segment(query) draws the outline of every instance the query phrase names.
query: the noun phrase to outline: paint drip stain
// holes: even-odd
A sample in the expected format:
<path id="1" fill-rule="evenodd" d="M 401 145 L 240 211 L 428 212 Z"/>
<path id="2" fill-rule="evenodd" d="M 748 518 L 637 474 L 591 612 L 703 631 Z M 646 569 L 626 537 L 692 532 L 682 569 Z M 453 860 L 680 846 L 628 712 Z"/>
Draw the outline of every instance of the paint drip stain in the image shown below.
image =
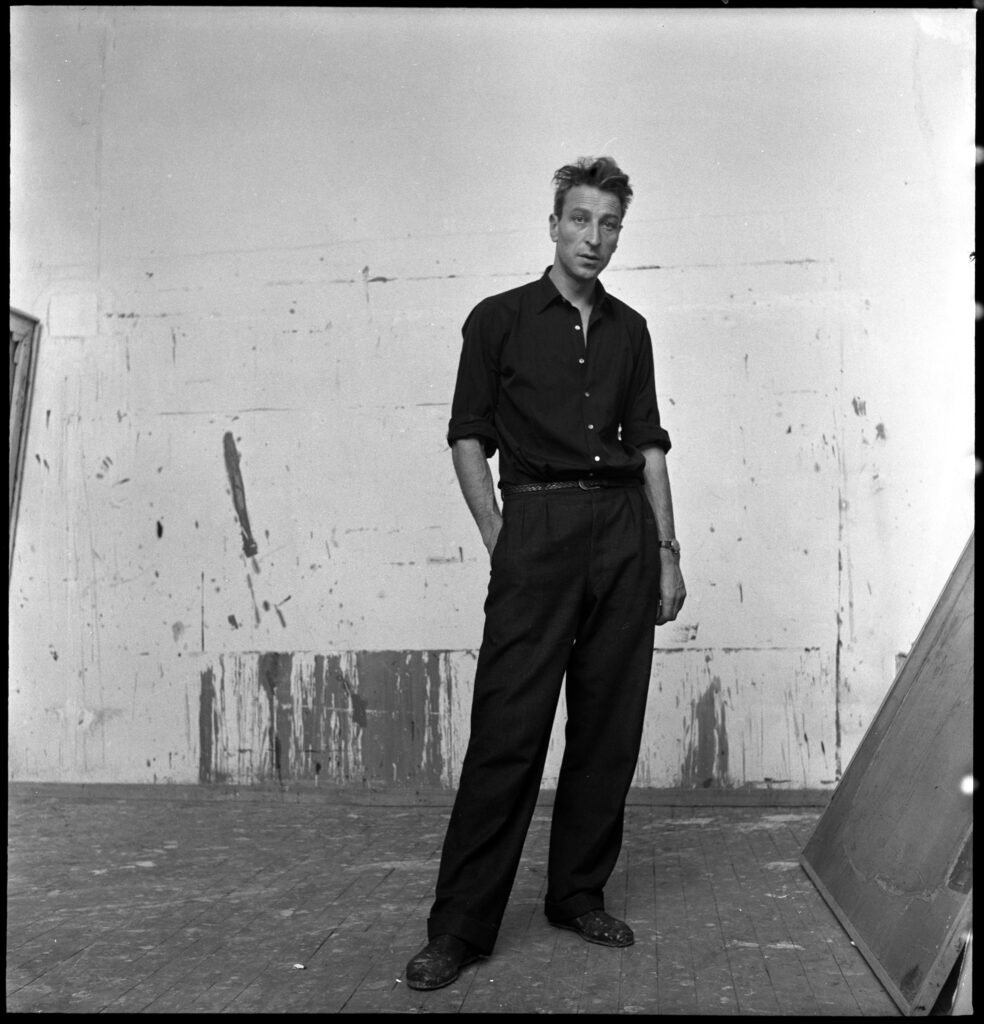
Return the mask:
<path id="1" fill-rule="evenodd" d="M 709 788 L 715 785 L 727 785 L 729 770 L 729 746 L 724 702 L 720 700 L 721 680 L 714 675 L 709 686 L 699 699 L 691 702 L 691 738 L 681 773 L 683 786 L 687 788 Z"/>
<path id="2" fill-rule="evenodd" d="M 243 552 L 249 558 L 257 553 L 258 547 L 251 530 L 246 504 L 244 486 L 240 466 L 240 454 L 237 449 L 234 438 L 231 432 L 226 432 L 223 439 L 225 463 L 230 484 L 235 511 L 240 524 L 243 542 Z"/>
<path id="3" fill-rule="evenodd" d="M 282 781 L 290 772 L 289 756 L 290 744 L 292 703 L 290 698 L 293 657 L 289 652 L 265 652 L 260 655 L 258 665 L 258 675 L 261 688 L 266 693 L 269 709 L 269 752 L 270 762 L 277 779 Z"/>
<path id="4" fill-rule="evenodd" d="M 199 783 L 215 782 L 213 766 L 213 720 L 215 713 L 216 696 L 214 682 L 214 672 L 210 667 L 200 673 L 201 685 L 199 703 Z"/>

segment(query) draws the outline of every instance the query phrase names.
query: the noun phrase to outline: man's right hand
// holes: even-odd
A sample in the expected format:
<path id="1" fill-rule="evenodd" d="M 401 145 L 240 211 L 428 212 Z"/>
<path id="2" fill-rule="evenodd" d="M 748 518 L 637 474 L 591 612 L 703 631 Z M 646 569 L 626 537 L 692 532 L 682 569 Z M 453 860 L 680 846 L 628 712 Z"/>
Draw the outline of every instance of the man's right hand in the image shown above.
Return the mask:
<path id="1" fill-rule="evenodd" d="M 489 528 L 483 536 L 483 541 L 491 558 L 498 540 L 499 535 L 502 527 L 502 519 L 501 515 L 497 515 L 492 520 Z"/>

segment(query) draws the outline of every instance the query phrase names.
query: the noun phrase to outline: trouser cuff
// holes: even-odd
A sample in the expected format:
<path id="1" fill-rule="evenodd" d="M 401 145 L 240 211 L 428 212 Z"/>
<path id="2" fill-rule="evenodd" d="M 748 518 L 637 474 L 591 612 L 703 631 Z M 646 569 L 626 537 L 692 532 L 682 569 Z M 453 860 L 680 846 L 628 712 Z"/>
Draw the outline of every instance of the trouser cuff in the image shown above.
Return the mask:
<path id="1" fill-rule="evenodd" d="M 604 898 L 602 893 L 592 892 L 585 892 L 576 894 L 562 901 L 545 900 L 545 913 L 549 921 L 556 923 L 563 923 L 585 914 L 593 910 L 604 910 Z"/>
<path id="2" fill-rule="evenodd" d="M 443 934 L 453 935 L 471 944 L 483 955 L 487 956 L 491 954 L 497 937 L 498 928 L 488 924 L 460 914 L 443 914 L 443 915 L 429 917 L 427 924 L 429 941 Z"/>

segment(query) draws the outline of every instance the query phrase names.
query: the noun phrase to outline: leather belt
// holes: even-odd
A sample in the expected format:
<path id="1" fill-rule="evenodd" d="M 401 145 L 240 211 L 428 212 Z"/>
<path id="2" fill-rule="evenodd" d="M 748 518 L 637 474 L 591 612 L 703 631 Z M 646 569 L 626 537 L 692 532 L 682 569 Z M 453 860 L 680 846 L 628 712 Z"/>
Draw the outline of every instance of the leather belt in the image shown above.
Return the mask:
<path id="1" fill-rule="evenodd" d="M 641 481 L 633 478 L 627 479 L 582 479 L 574 481 L 558 481 L 546 483 L 534 483 L 510 485 L 502 485 L 501 490 L 503 496 L 524 493 L 544 492 L 573 489 L 590 490 L 632 487 L 641 486 Z"/>

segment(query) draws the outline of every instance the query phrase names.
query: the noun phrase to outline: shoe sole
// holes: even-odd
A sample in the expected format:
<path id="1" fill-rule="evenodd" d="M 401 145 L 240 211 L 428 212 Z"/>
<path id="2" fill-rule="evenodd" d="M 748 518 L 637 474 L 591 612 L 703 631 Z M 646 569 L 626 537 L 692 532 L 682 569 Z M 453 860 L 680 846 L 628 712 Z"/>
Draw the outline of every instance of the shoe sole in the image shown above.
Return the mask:
<path id="1" fill-rule="evenodd" d="M 610 948 L 628 948 L 634 944 L 634 937 L 626 942 L 619 942 L 607 941 L 597 938 L 592 938 L 583 931 L 571 925 L 563 923 L 548 922 L 554 927 L 573 932 L 587 942 L 604 946 Z"/>
<path id="2" fill-rule="evenodd" d="M 471 965 L 484 958 L 481 955 L 477 955 L 463 961 L 454 975 L 446 980 L 433 984 L 414 983 L 407 977 L 407 983 L 409 988 L 419 991 L 432 991 L 437 990 L 451 984 L 459 978 L 462 970 L 466 967 Z"/>

